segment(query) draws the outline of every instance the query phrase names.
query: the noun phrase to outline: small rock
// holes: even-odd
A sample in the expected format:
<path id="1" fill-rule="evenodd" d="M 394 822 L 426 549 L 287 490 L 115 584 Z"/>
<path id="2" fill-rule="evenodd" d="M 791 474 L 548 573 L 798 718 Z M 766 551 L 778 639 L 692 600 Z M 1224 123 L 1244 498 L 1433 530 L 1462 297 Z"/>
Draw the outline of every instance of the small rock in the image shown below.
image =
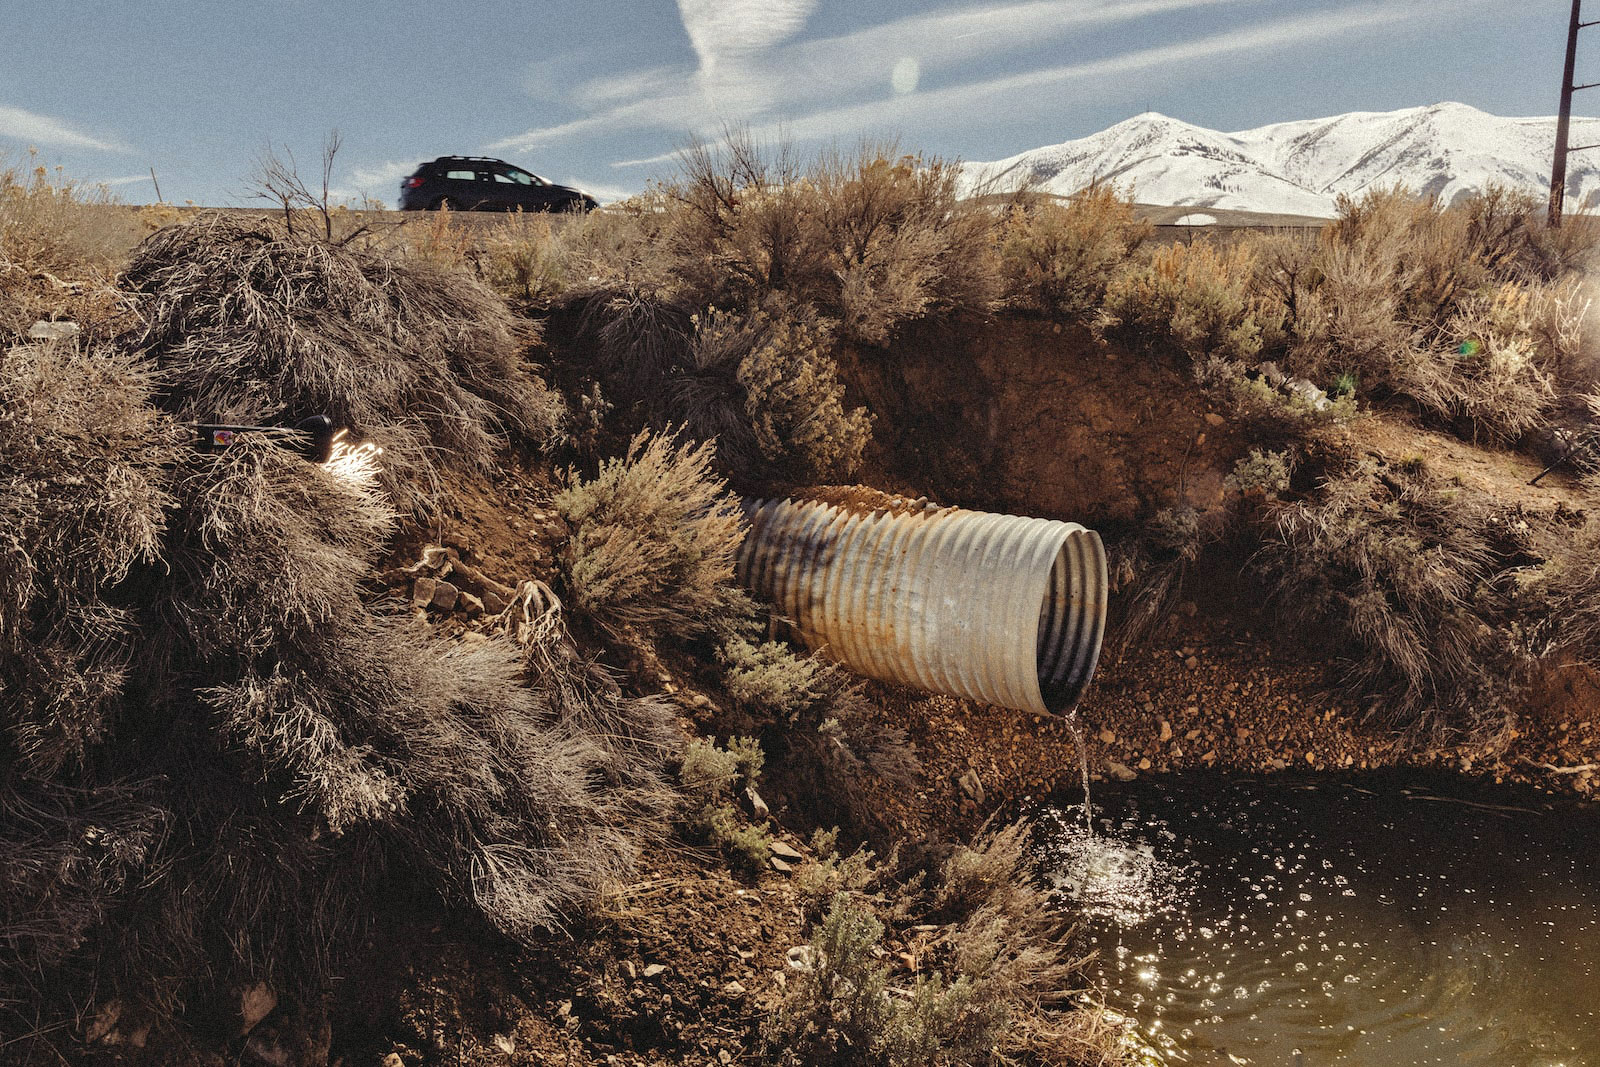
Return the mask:
<path id="1" fill-rule="evenodd" d="M 114 999 L 104 1005 L 96 1014 L 86 1027 L 84 1036 L 86 1041 L 93 1043 L 98 1041 L 110 1034 L 119 1018 L 122 1008 L 120 1000 Z"/>
<path id="2" fill-rule="evenodd" d="M 1183 662 L 1184 667 L 1191 670 L 1198 668 L 1199 661 L 1196 656 L 1190 655 Z"/>
<path id="3" fill-rule="evenodd" d="M 481 598 L 484 610 L 488 615 L 500 615 L 508 606 L 506 600 L 497 593 L 491 590 L 485 590 Z"/>
<path id="4" fill-rule="evenodd" d="M 1195 617 L 1198 613 L 1198 605 L 1192 600 L 1185 600 L 1179 604 L 1178 609 L 1181 614 L 1191 618 Z"/>
<path id="5" fill-rule="evenodd" d="M 653 978 L 667 971 L 667 966 L 660 964 L 649 964 L 642 969 L 642 976 L 647 979 Z"/>
<path id="6" fill-rule="evenodd" d="M 1201 761 L 1205 763 L 1213 763 L 1218 759 L 1218 755 L 1215 749 L 1211 749 L 1200 757 Z"/>
<path id="7" fill-rule="evenodd" d="M 746 786 L 745 795 L 755 819 L 764 820 L 770 816 L 770 809 L 763 799 L 753 786 Z"/>
<path id="8" fill-rule="evenodd" d="M 1239 727 L 1235 729 L 1236 740 L 1240 742 L 1246 741 L 1251 734 L 1250 728 Z"/>
<path id="9" fill-rule="evenodd" d="M 431 602 L 432 607 L 447 612 L 454 609 L 460 596 L 460 590 L 453 583 L 446 581 L 438 581 Z"/>
<path id="10" fill-rule="evenodd" d="M 739 981 L 735 980 L 729 982 L 723 987 L 723 991 L 728 994 L 735 995 L 743 995 L 747 990 Z"/>
<path id="11" fill-rule="evenodd" d="M 1279 758 L 1274 757 L 1267 761 L 1267 766 L 1273 770 L 1285 770 L 1287 765 L 1285 761 Z"/>
<path id="12" fill-rule="evenodd" d="M 428 606 L 432 601 L 436 593 L 438 584 L 435 579 L 423 577 L 415 579 L 412 589 L 412 603 L 417 606 Z"/>
<path id="13" fill-rule="evenodd" d="M 779 840 L 773 840 L 770 845 L 770 851 L 776 856 L 794 862 L 798 862 L 804 859 L 804 855 L 791 846 Z"/>
<path id="14" fill-rule="evenodd" d="M 1153 765 L 1148 757 L 1140 759 L 1137 765 L 1137 769 L 1141 771 L 1149 771 Z"/>
<path id="15" fill-rule="evenodd" d="M 798 945 L 790 948 L 786 954 L 786 964 L 789 969 L 804 972 L 811 971 L 815 965 L 815 950 L 809 945 Z"/>
<path id="16" fill-rule="evenodd" d="M 1109 745 L 1115 743 L 1116 739 L 1116 735 L 1111 729 L 1103 729 L 1098 735 L 1099 740 L 1103 743 Z"/>
<path id="17" fill-rule="evenodd" d="M 1158 740 L 1163 743 L 1170 741 L 1173 735 L 1171 724 L 1166 719 L 1160 720 L 1160 731 Z"/>
<path id="18" fill-rule="evenodd" d="M 1204 417 L 1207 424 L 1213 427 L 1224 425 L 1225 420 L 1222 415 L 1212 412 L 1207 412 Z"/>
<path id="19" fill-rule="evenodd" d="M 276 994 L 265 982 L 259 982 L 244 989 L 240 995 L 240 1008 L 241 1026 L 239 1033 L 244 1034 L 250 1031 L 277 1007 L 278 1000 Z"/>
<path id="20" fill-rule="evenodd" d="M 784 860 L 774 856 L 769 858 L 769 864 L 775 870 L 781 873 L 790 873 L 793 869 L 793 864 Z"/>
<path id="21" fill-rule="evenodd" d="M 457 608 L 462 611 L 470 618 L 475 618 L 483 614 L 485 610 L 485 606 L 482 600 L 472 593 L 464 591 L 460 593 Z"/>
<path id="22" fill-rule="evenodd" d="M 1137 778 L 1137 772 L 1122 763 L 1115 761 L 1107 761 L 1106 766 L 1110 773 L 1116 778 L 1121 781 L 1130 781 Z"/>
<path id="23" fill-rule="evenodd" d="M 708 708 L 712 706 L 712 702 L 709 697 L 703 694 L 696 694 L 690 701 L 691 705 L 698 708 Z"/>
<path id="24" fill-rule="evenodd" d="M 1201 730 L 1197 728 L 1187 731 L 1184 736 L 1184 739 L 1188 741 L 1194 741 L 1201 737 Z"/>
<path id="25" fill-rule="evenodd" d="M 1305 759 L 1308 764 L 1314 764 L 1316 761 L 1316 757 L 1315 753 L 1311 751 L 1307 751 L 1305 754 Z"/>
<path id="26" fill-rule="evenodd" d="M 724 1065 L 732 1063 L 733 1059 L 732 1054 L 725 1049 L 720 1049 L 717 1054 L 719 1063 Z M 739 983 L 731 983 L 736 986 Z M 740 992 L 744 992 L 741 986 Z"/>
<path id="27" fill-rule="evenodd" d="M 39 320 L 32 325 L 28 332 L 29 339 L 50 341 L 65 340 L 77 336 L 80 332 L 79 324 L 74 321 L 53 321 Z"/>
<path id="28" fill-rule="evenodd" d="M 497 1033 L 492 1036 L 492 1041 L 496 1048 L 506 1055 L 512 1055 L 515 1051 L 515 1043 L 512 1037 L 504 1034 Z"/>

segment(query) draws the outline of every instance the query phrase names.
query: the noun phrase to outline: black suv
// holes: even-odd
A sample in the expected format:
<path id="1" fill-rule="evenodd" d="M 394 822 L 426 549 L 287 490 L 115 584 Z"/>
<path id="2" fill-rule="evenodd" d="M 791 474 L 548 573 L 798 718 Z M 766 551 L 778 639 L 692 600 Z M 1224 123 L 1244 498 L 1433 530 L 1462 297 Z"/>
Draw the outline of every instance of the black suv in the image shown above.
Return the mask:
<path id="1" fill-rule="evenodd" d="M 484 157 L 444 156 L 422 165 L 402 182 L 399 206 L 401 210 L 438 210 L 445 207 L 457 211 L 589 211 L 598 206 L 594 198 L 578 190 L 553 183 L 501 160 Z"/>

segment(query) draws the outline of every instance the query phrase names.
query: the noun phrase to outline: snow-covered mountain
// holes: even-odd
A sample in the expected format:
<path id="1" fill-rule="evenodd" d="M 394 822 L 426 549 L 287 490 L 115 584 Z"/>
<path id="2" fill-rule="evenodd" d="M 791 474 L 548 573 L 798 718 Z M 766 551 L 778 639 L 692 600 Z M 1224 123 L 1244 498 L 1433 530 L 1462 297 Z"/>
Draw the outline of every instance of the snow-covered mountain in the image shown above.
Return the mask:
<path id="1" fill-rule="evenodd" d="M 966 163 L 965 178 L 973 190 L 988 183 L 1004 189 L 1030 176 L 1046 191 L 1068 195 L 1096 181 L 1115 183 L 1140 202 L 1332 217 L 1336 196 L 1401 185 L 1448 200 L 1496 182 L 1544 196 L 1548 189 L 1556 122 L 1555 118 L 1503 118 L 1457 102 L 1389 112 L 1356 112 L 1320 119 L 1285 122 L 1234 133 L 1217 132 L 1152 112 L 1128 119 L 1096 134 L 989 163 Z M 1567 208 L 1600 207 L 1600 150 L 1571 154 L 1568 166 Z M 1569 143 L 1580 146 L 1600 142 L 1600 119 L 1573 118 Z"/>

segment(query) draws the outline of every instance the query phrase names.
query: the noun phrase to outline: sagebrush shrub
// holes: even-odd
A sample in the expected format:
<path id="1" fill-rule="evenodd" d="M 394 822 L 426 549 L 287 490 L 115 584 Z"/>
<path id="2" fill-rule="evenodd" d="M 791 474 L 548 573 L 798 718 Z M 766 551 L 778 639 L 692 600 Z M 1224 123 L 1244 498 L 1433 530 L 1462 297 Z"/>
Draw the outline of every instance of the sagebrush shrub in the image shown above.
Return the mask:
<path id="1" fill-rule="evenodd" d="M 741 511 L 721 479 L 710 473 L 711 445 L 680 446 L 670 437 L 642 433 L 634 438 L 626 455 L 603 461 L 594 479 L 575 479 L 553 502 L 572 530 L 558 554 L 573 606 L 609 630 L 632 626 L 651 634 L 687 637 L 710 632 L 728 623 L 734 558 L 745 533 Z"/>
<path id="2" fill-rule="evenodd" d="M 883 790 L 896 792 L 909 786 L 919 766 L 902 729 L 873 723 L 861 681 L 842 669 L 811 655 L 801 656 L 780 641 L 756 644 L 743 637 L 734 637 L 721 647 L 725 684 L 741 708 L 761 723 L 774 727 L 774 763 L 781 762 L 786 786 L 829 819 L 840 819 L 856 830 L 878 828 L 881 815 L 871 798 Z"/>
<path id="3" fill-rule="evenodd" d="M 1057 317 L 1090 319 L 1098 311 L 1112 277 L 1149 235 L 1150 226 L 1134 219 L 1132 204 L 1107 185 L 1094 185 L 1064 201 L 1042 198 L 1014 207 L 1001 230 L 1000 265 L 1005 283 L 1006 305 Z"/>
<path id="4" fill-rule="evenodd" d="M 971 847 L 959 847 L 942 867 L 939 887 L 924 900 L 908 889 L 895 904 L 896 915 L 925 911 L 927 919 L 946 924 L 942 937 L 924 949 L 921 965 L 902 996 L 890 996 L 891 967 L 881 946 L 887 928 L 871 899 L 837 892 L 824 918 L 813 927 L 809 965 L 792 977 L 778 1006 L 763 1028 L 770 1049 L 786 1064 L 880 1064 L 889 1067 L 1005 1062 L 1006 1055 L 1024 1053 L 1057 1062 L 1071 1053 L 1069 1027 L 1061 1021 L 1076 962 L 1067 954 L 1065 921 L 1036 883 L 1027 851 L 1028 827 L 1019 824 L 985 835 Z"/>
<path id="5" fill-rule="evenodd" d="M 1199 361 L 1211 356 L 1232 362 L 1252 362 L 1261 351 L 1264 333 L 1278 329 L 1282 312 L 1258 293 L 1255 283 L 1257 264 L 1254 248 L 1240 241 L 1220 248 L 1206 240 L 1190 244 L 1176 243 L 1156 250 L 1145 259 L 1128 265 L 1114 275 L 1107 288 L 1099 328 L 1146 348 L 1171 346 Z"/>

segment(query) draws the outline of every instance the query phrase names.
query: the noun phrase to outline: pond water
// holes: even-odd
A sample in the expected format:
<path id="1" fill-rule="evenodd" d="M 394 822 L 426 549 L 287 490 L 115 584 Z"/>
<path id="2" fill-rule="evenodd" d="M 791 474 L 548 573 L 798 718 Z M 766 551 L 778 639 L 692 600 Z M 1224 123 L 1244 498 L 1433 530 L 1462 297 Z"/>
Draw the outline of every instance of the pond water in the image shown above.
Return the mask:
<path id="1" fill-rule="evenodd" d="M 1098 959 L 1090 966 L 1097 991 L 1108 1007 L 1131 1018 L 1137 1036 L 1167 1064 L 1249 1064 L 1278 1067 L 1450 1065 L 1454 1067 L 1600 1067 L 1600 815 L 1521 791 L 1485 791 L 1454 780 L 1390 774 L 1341 781 L 1208 777 L 1155 779 L 1096 791 L 1094 837 L 1069 796 L 1040 820 L 1041 844 L 1060 890 L 1083 906 Z"/>

